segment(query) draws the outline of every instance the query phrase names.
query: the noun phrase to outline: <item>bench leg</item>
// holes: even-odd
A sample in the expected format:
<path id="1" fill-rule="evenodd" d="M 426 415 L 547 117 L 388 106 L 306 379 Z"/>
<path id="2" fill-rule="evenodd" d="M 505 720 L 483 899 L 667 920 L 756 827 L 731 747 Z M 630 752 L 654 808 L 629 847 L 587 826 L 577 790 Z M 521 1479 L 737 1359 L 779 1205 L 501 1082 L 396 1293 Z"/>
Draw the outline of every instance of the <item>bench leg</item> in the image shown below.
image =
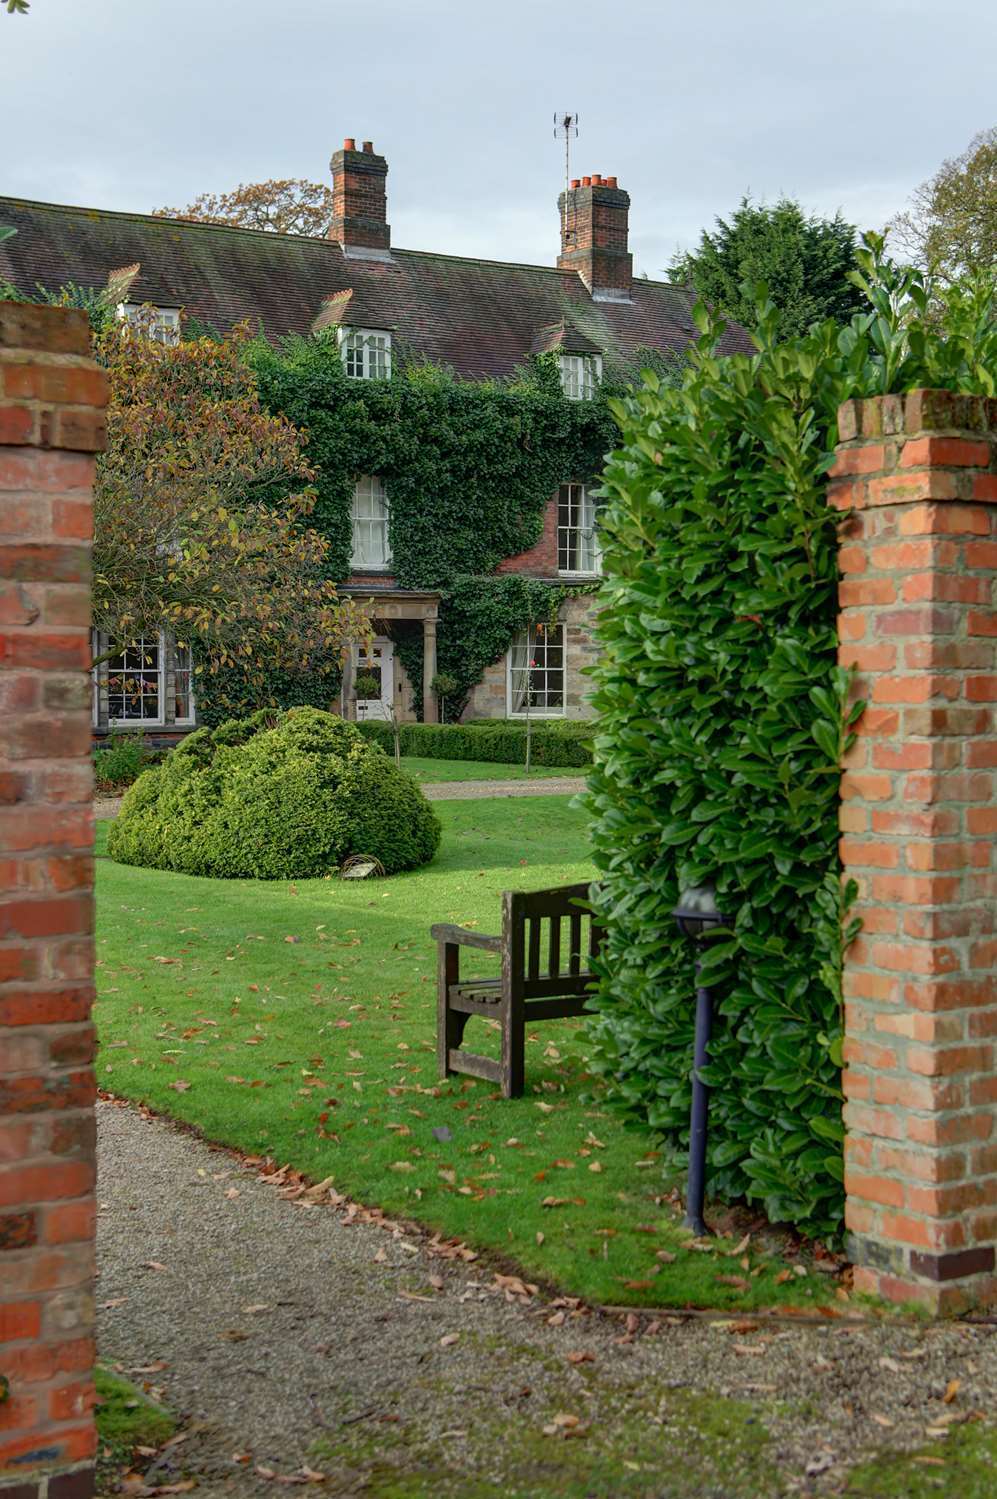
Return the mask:
<path id="1" fill-rule="evenodd" d="M 501 1057 L 502 1093 L 505 1098 L 519 1097 L 523 1094 L 525 1083 L 525 1015 L 522 999 L 507 993 L 502 1009 Z"/>
<path id="2" fill-rule="evenodd" d="M 450 986 L 459 981 L 459 954 L 457 944 L 441 943 L 439 948 L 438 967 L 438 1005 L 437 1050 L 438 1074 L 441 1079 L 453 1075 L 449 1063 L 449 1053 L 460 1046 L 467 1019 L 466 1015 L 450 1009 L 448 998 Z"/>

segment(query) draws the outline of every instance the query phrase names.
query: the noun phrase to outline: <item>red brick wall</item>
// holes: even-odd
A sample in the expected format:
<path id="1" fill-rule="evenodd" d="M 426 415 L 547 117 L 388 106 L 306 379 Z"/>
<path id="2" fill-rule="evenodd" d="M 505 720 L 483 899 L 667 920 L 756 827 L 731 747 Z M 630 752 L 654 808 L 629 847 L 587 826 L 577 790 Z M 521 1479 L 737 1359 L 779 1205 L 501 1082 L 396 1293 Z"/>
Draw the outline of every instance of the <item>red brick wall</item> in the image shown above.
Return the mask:
<path id="1" fill-rule="evenodd" d="M 544 515 L 542 536 L 536 544 L 525 552 L 501 561 L 496 568 L 497 573 L 515 573 L 547 578 L 556 578 L 558 574 L 558 499 L 556 495 L 548 503 Z"/>
<path id="2" fill-rule="evenodd" d="M 847 1218 L 860 1287 L 949 1309 L 995 1298 L 997 1228 L 997 1067 L 997 885 L 995 775 L 997 768 L 997 403 L 928 390 L 908 395 L 846 404 L 839 416 L 841 438 L 831 492 L 832 504 L 854 512 L 845 525 L 840 554 L 840 663 L 858 668 L 857 695 L 869 701 L 842 782 L 841 849 L 845 872 L 858 882 L 863 932 L 845 957 Z"/>
<path id="3" fill-rule="evenodd" d="M 632 256 L 628 249 L 629 195 L 613 183 L 584 179 L 582 184 L 561 194 L 559 200 L 562 231 L 562 247 L 557 263 L 559 268 L 577 271 L 593 294 L 606 293 L 629 296 L 632 282 Z"/>
<path id="4" fill-rule="evenodd" d="M 328 237 L 339 241 L 343 246 L 386 251 L 390 248 L 390 228 L 386 219 L 386 179 L 388 168 L 386 158 L 374 152 L 371 142 L 364 142 L 362 150 L 356 150 L 354 141 L 346 141 L 343 150 L 335 152 L 330 163 L 333 176 L 333 217 Z"/>
<path id="5" fill-rule="evenodd" d="M 89 662 L 91 495 L 95 452 L 103 443 L 106 382 L 89 357 L 88 322 L 81 312 L 0 303 L 0 1373 L 8 1383 L 8 1398 L 0 1404 L 0 1499 L 85 1499 L 92 1491 L 93 1244 L 95 1211 L 93 1031 L 89 1020 L 92 991 L 92 841 Z"/>

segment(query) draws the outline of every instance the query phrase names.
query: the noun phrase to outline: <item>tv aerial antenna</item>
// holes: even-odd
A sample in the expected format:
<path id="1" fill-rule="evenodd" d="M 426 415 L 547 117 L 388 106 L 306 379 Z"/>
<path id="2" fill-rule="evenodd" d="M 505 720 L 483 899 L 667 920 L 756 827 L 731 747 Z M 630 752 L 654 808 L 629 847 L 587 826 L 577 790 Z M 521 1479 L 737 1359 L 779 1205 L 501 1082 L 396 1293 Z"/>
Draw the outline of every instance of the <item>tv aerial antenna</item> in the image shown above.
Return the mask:
<path id="1" fill-rule="evenodd" d="M 569 191 L 570 177 L 570 153 L 571 141 L 578 136 L 579 117 L 577 113 L 554 114 L 554 138 L 564 139 L 565 155 L 565 190 Z"/>
<path id="2" fill-rule="evenodd" d="M 564 139 L 565 161 L 565 186 L 564 207 L 562 215 L 562 245 L 564 244 L 568 213 L 568 194 L 570 190 L 570 155 L 571 141 L 578 136 L 579 115 L 575 113 L 554 114 L 554 139 Z"/>

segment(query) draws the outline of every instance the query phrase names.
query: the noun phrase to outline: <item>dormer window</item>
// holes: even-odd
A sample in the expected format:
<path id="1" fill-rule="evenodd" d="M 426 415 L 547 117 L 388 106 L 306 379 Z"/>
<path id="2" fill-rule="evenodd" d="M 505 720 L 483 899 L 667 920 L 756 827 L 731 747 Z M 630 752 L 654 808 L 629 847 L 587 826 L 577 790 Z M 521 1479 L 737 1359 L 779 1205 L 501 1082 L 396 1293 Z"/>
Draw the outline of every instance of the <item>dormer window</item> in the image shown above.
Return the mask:
<path id="1" fill-rule="evenodd" d="M 352 566 L 359 570 L 376 570 L 385 568 L 391 563 L 388 501 L 381 478 L 374 476 L 364 476 L 356 481 L 352 503 Z"/>
<path id="2" fill-rule="evenodd" d="M 385 379 L 391 376 L 391 335 L 388 331 L 349 327 L 341 327 L 338 334 L 343 366 L 348 377 L 360 379 Z"/>
<path id="3" fill-rule="evenodd" d="M 174 345 L 180 342 L 180 312 L 178 308 L 162 307 L 134 303 L 120 303 L 117 308 L 117 314 L 119 318 L 154 341 L 168 345 Z"/>
<path id="4" fill-rule="evenodd" d="M 602 376 L 602 357 L 598 354 L 561 353 L 559 357 L 562 389 L 566 397 L 573 400 L 592 399 L 595 394 Z"/>

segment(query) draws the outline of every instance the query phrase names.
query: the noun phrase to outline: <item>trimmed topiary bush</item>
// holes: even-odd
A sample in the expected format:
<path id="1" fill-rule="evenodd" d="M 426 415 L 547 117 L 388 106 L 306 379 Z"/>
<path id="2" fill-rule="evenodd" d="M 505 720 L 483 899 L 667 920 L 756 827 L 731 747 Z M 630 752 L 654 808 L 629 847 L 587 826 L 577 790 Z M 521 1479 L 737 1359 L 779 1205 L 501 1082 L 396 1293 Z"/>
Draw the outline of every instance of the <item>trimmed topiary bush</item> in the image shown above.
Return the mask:
<path id="1" fill-rule="evenodd" d="M 189 735 L 163 764 L 143 773 L 127 794 L 108 838 L 108 853 L 119 862 L 219 878 L 301 878 L 328 874 L 354 852 L 376 856 L 388 875 L 417 867 L 432 860 L 440 841 L 440 823 L 418 785 L 351 724 L 315 708 L 297 708 L 282 714 L 268 710 Z"/>

